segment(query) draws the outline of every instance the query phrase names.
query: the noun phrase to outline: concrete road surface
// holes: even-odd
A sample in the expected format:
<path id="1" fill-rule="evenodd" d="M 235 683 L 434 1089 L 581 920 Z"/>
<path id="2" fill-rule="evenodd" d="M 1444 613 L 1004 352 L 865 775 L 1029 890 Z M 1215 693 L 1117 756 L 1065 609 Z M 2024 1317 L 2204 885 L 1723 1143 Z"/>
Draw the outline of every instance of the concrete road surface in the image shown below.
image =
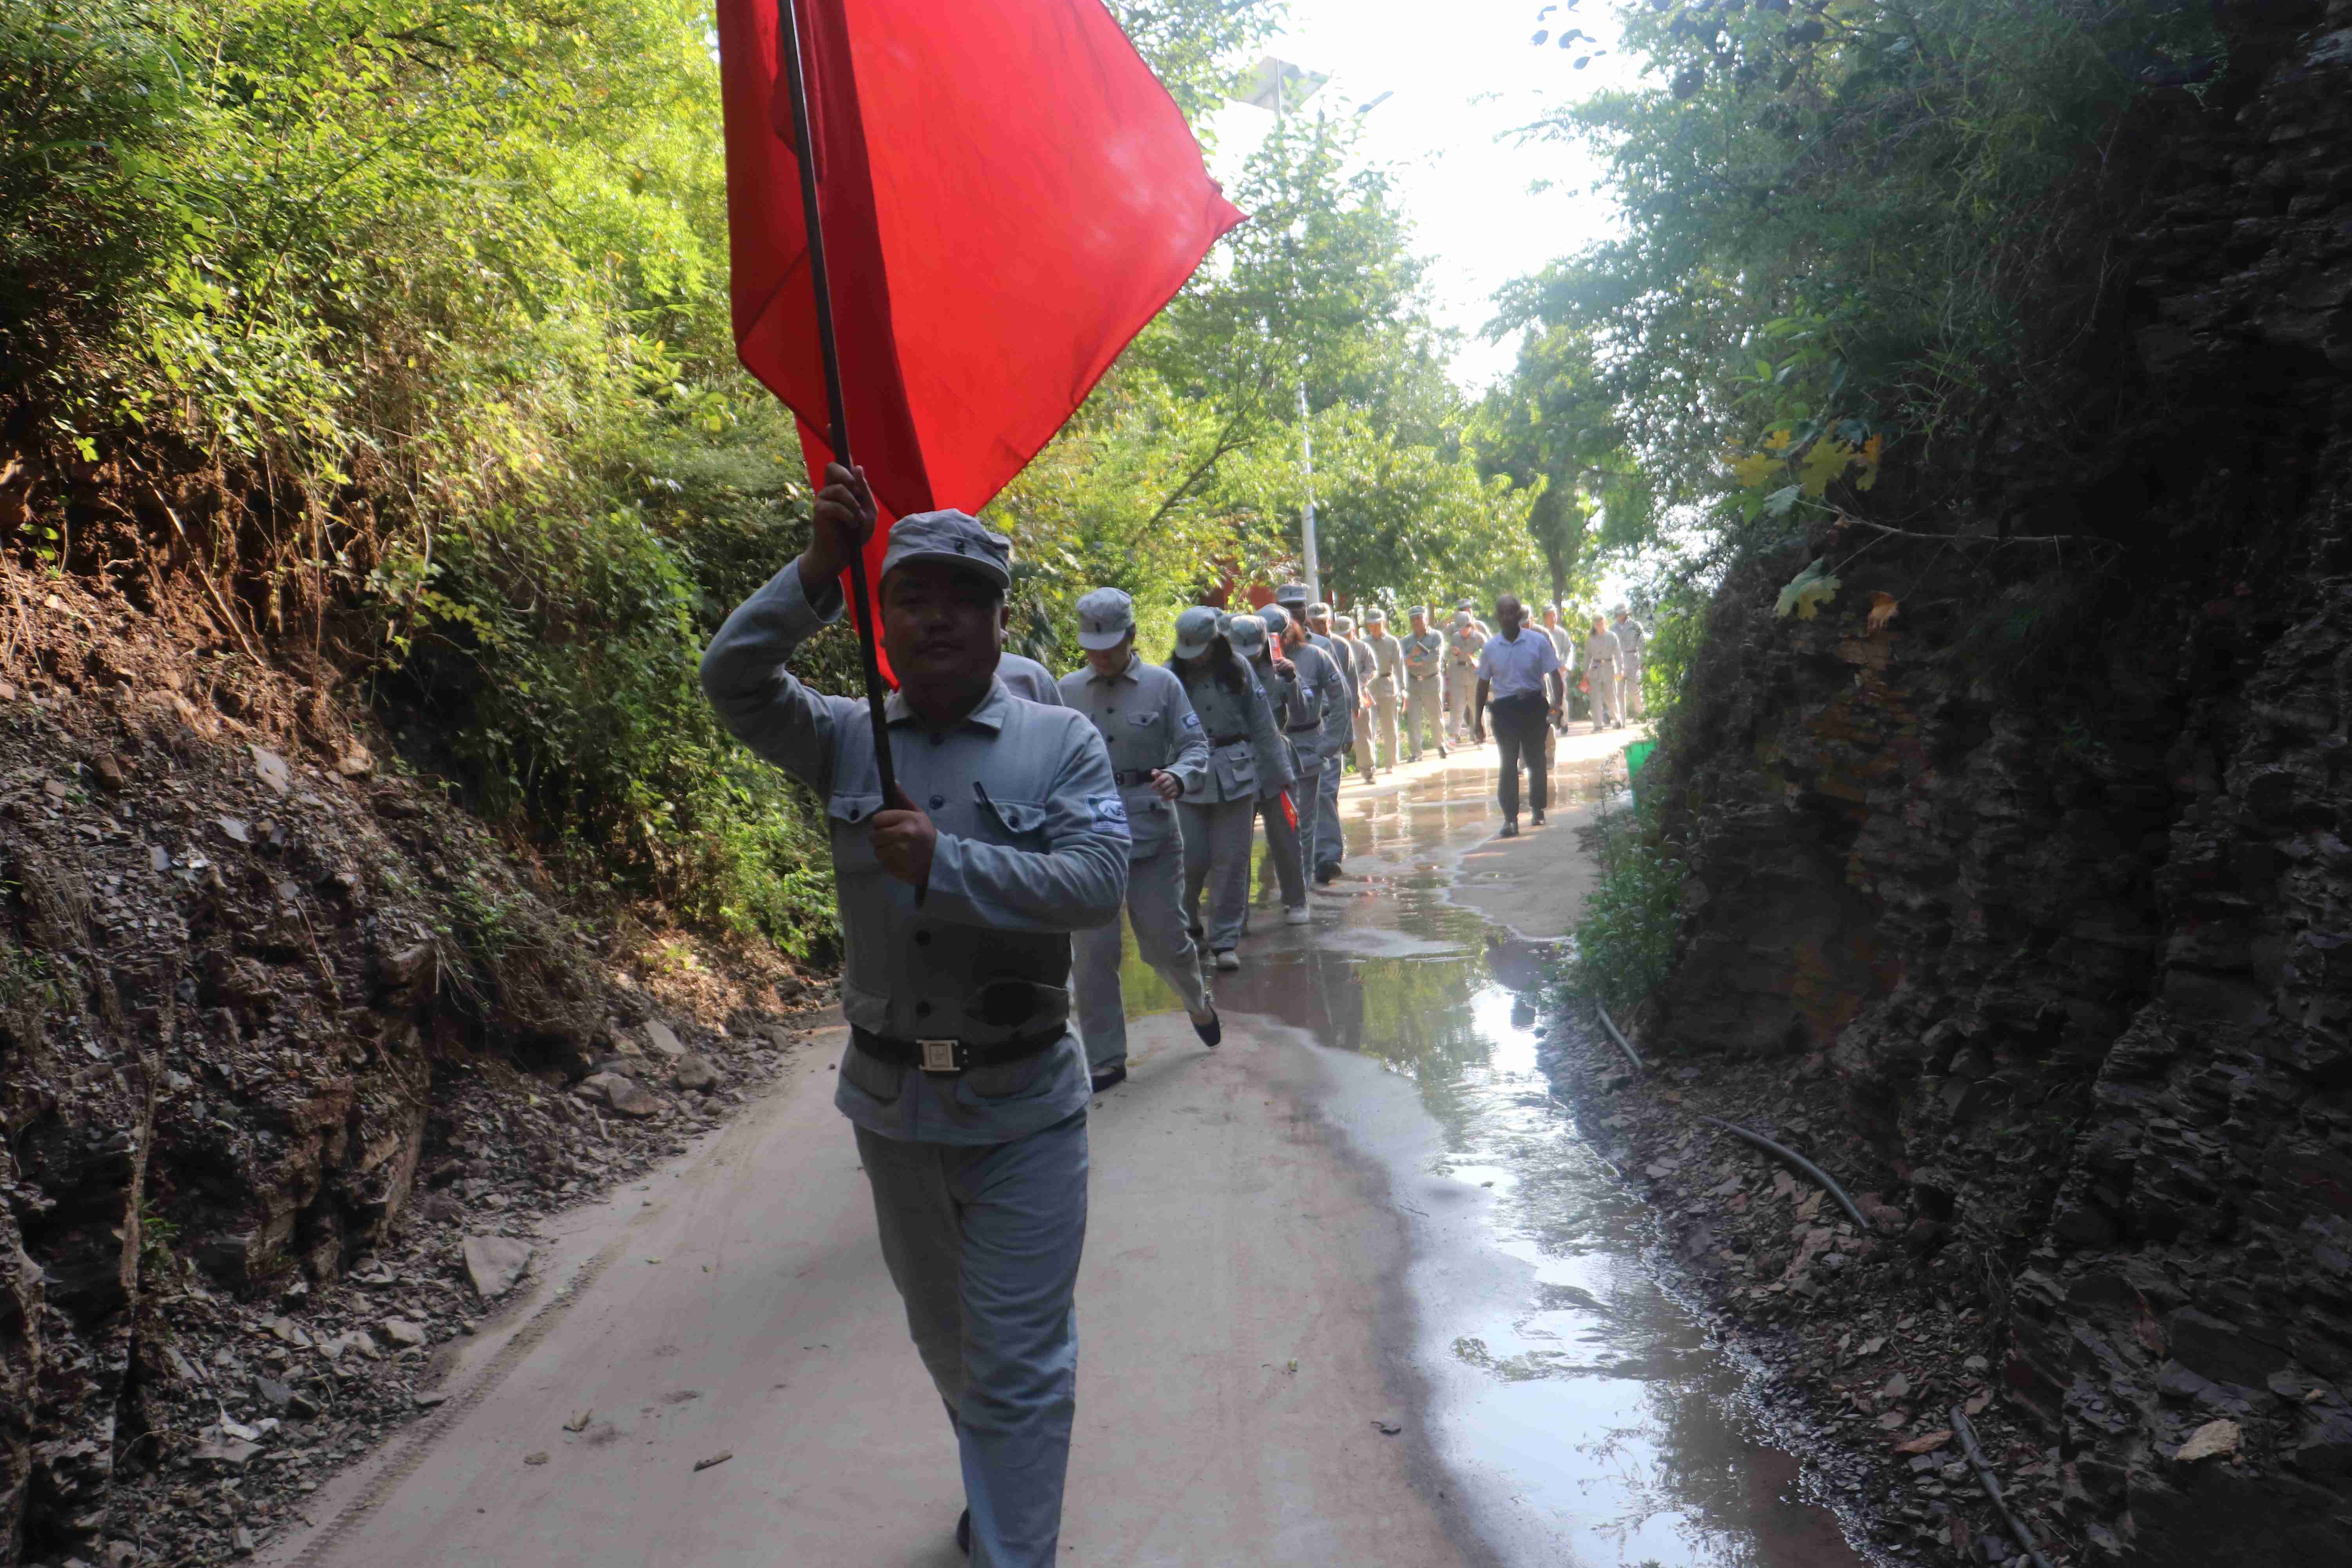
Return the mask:
<path id="1" fill-rule="evenodd" d="M 1601 794 L 1622 737 L 1562 744 L 1563 800 L 1548 830 L 1494 842 L 1492 749 L 1394 773 L 1348 795 L 1350 871 L 1304 931 L 1261 919 L 1242 975 L 1219 978 L 1226 1044 L 1204 1051 L 1149 976 L 1129 964 L 1133 1079 L 1094 1104 L 1092 1219 L 1078 1293 L 1082 1367 L 1063 1561 L 1132 1568 L 1324 1563 L 1411 1568 L 1511 1562 L 1850 1563 L 1827 1517 L 1786 1494 L 1794 1468 L 1717 1412 L 1737 1384 L 1638 1269 L 1643 1219 L 1578 1150 L 1521 1061 L 1527 1009 L 1496 980 L 1536 950 L 1510 945 L 1565 930 L 1584 886 L 1572 824 Z M 273 1544 L 267 1561 L 355 1568 L 576 1565 L 940 1565 L 961 1563 L 950 1534 L 962 1501 L 950 1429 L 908 1340 L 846 1125 L 830 1107 L 836 1030 L 732 1124 L 652 1178 L 551 1223 L 530 1290 L 447 1369 L 449 1404 L 312 1498 L 315 1528 Z M 1668 1374 L 1678 1403 L 1647 1448 L 1627 1436 Z M 1754 1497 L 1718 1501 L 1679 1479 L 1683 1469 L 1735 1475 Z M 1542 1351 L 1585 1305 L 1593 1356 Z M 1439 1055 L 1406 1056 L 1397 1043 L 1441 1015 Z M 1519 1153 L 1479 1153 L 1490 1131 Z M 1521 1191 L 1551 1194 L 1532 1221 Z M 1511 1362 L 1516 1334 L 1538 1349 Z"/>

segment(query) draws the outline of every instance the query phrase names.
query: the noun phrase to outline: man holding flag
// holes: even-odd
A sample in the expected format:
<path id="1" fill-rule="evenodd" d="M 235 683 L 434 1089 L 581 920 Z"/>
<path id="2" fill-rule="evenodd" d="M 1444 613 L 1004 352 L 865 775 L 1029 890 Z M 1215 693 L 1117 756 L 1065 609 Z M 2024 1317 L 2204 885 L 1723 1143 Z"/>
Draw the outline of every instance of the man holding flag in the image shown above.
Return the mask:
<path id="1" fill-rule="evenodd" d="M 852 1040 L 839 1066 L 835 1106 L 851 1121 L 874 1200 L 883 1252 L 915 1341 L 956 1431 L 978 1562 L 1045 1565 L 1054 1561 L 1075 1401 L 1075 1285 L 1087 1220 L 1088 1067 L 1069 1019 L 1070 931 L 1115 921 L 1128 889 L 1129 832 L 1121 792 L 1098 733 L 1083 713 L 1016 700 L 994 677 L 1008 544 L 960 511 L 915 514 L 894 528 L 880 577 L 883 640 L 902 684 L 885 709 L 898 793 L 885 797 L 864 702 L 810 691 L 783 668 L 797 646 L 842 613 L 845 552 L 861 546 L 875 517 L 864 483 L 835 464 L 819 498 L 811 546 L 730 616 L 704 655 L 701 682 L 728 729 L 825 801 L 845 957 L 840 994 Z"/>
<path id="2" fill-rule="evenodd" d="M 870 1179 L 884 1255 L 918 1346 L 953 1425 L 969 1510 L 957 1534 L 982 1568 L 1053 1568 L 1075 1406 L 1073 1291 L 1086 1216 L 1087 1072 L 1066 1020 L 1072 931 L 1115 920 L 1127 887 L 1129 834 L 1124 802 L 1102 740 L 1084 714 L 1014 700 L 997 678 L 1010 545 L 972 518 L 1066 422 L 1126 345 L 1241 216 L 1211 182 L 1182 114 L 1097 0 L 717 0 L 728 156 L 731 318 L 740 359 L 795 413 L 817 494 L 809 548 L 733 614 L 705 655 L 704 687 L 730 729 L 825 800 L 847 960 L 841 994 L 853 1034 L 837 1093 Z M 845 566 L 860 637 L 865 700 L 810 692 L 782 668 L 798 644 L 842 611 Z"/>

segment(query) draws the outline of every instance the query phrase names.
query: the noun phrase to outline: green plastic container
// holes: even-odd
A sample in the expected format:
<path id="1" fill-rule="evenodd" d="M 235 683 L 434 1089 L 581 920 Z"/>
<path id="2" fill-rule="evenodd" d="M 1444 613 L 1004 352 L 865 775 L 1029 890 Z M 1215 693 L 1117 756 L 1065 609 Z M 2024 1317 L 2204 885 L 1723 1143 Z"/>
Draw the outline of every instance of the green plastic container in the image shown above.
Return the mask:
<path id="1" fill-rule="evenodd" d="M 1658 743 L 1651 739 L 1633 742 L 1626 748 L 1625 753 L 1629 782 L 1638 805 L 1643 798 L 1639 778 L 1643 768 L 1656 749 Z"/>

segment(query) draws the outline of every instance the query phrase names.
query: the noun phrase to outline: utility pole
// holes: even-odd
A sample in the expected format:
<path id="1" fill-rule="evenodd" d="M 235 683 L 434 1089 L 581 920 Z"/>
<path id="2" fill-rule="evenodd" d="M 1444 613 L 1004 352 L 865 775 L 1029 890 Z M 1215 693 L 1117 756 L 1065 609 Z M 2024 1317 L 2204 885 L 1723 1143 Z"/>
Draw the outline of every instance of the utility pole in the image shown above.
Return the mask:
<path id="1" fill-rule="evenodd" d="M 1238 100 L 1273 110 L 1279 137 L 1288 106 L 1310 98 L 1328 78 L 1268 55 L 1260 59 Z M 1306 361 L 1301 357 L 1297 405 L 1302 449 L 1305 490 L 1302 516 L 1302 559 L 1303 572 L 1310 600 L 1321 600 L 1316 531 L 1313 458 L 1308 402 L 1305 383 Z"/>

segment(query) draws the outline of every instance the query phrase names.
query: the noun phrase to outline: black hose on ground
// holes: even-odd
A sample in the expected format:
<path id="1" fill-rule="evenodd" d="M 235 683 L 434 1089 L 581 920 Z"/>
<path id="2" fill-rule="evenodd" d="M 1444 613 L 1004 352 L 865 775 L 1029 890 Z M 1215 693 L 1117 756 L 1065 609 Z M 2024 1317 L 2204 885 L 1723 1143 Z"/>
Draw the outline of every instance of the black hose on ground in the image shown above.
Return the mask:
<path id="1" fill-rule="evenodd" d="M 1646 1071 L 1645 1065 L 1630 1042 L 1610 1017 L 1604 1006 L 1595 998 L 1596 1010 L 1606 1032 L 1637 1072 Z"/>
<path id="2" fill-rule="evenodd" d="M 1964 1409 L 1956 1405 L 1949 1412 L 1954 1429 L 1962 1440 L 1968 1458 L 1987 1494 L 2008 1524 L 2017 1541 L 2038 1568 L 2052 1568 L 2029 1528 L 2009 1506 L 1989 1461 L 1980 1447 Z"/>
<path id="3" fill-rule="evenodd" d="M 1723 1129 L 1774 1155 L 1811 1179 L 1830 1194 L 1865 1235 L 1873 1234 L 1874 1227 L 1839 1184 L 1818 1166 L 1789 1148 L 1748 1129 L 1716 1117 L 1702 1115 L 1699 1119 Z"/>

